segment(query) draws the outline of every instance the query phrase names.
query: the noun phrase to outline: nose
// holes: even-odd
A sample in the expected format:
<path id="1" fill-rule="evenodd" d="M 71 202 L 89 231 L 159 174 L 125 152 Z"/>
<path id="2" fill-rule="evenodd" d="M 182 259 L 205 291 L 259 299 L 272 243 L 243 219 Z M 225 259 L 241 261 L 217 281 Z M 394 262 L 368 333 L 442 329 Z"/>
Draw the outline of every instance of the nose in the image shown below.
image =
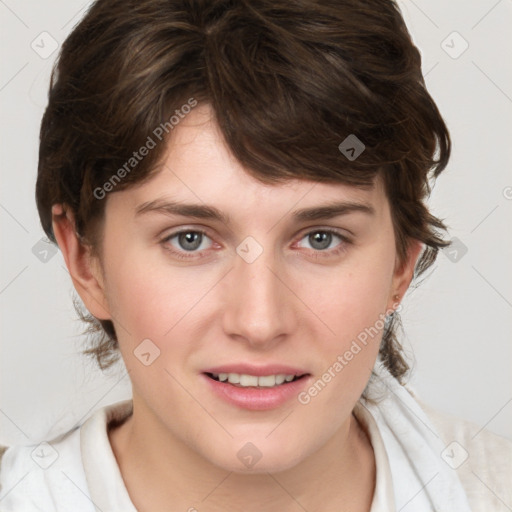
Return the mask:
<path id="1" fill-rule="evenodd" d="M 225 331 L 231 338 L 240 340 L 255 348 L 262 349 L 267 349 L 284 340 L 298 324 L 298 318 L 294 309 L 293 295 L 286 285 L 286 277 L 282 269 L 277 267 L 271 250 L 265 250 L 256 260 L 249 263 L 239 256 L 235 258 L 234 267 L 228 275 L 229 281 L 225 283 L 225 300 L 226 306 L 224 310 L 223 325 Z"/>

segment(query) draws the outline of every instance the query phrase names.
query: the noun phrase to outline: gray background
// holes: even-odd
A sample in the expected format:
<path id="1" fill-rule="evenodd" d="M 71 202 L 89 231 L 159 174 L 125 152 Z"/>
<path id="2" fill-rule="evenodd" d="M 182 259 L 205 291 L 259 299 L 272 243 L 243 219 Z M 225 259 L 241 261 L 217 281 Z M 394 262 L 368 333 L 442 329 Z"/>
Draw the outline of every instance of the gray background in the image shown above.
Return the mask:
<path id="1" fill-rule="evenodd" d="M 511 165 L 512 61 L 510 55 L 512 16 L 512 1 L 415 0 L 400 3 L 414 40 L 421 50 L 427 85 L 446 120 L 454 140 L 453 160 L 434 188 L 430 203 L 435 214 L 447 220 L 452 238 L 456 238 L 456 252 L 441 253 L 429 278 L 419 288 L 409 290 L 404 302 L 405 343 L 414 368 L 410 381 L 424 401 L 443 411 L 460 416 L 512 439 L 512 284 L 510 227 L 512 218 L 512 180 Z M 45 247 L 34 202 L 39 123 L 45 106 L 49 74 L 58 51 L 51 53 L 52 46 L 60 45 L 89 4 L 76 0 L 28 1 L 0 0 L 1 75 L 0 82 L 1 125 L 0 204 L 1 252 L 0 281 L 1 343 L 0 444 L 29 443 L 68 428 L 98 407 L 130 396 L 129 380 L 121 366 L 104 375 L 80 354 L 82 326 L 76 318 L 71 302 L 72 286 L 60 252 L 52 253 Z"/>

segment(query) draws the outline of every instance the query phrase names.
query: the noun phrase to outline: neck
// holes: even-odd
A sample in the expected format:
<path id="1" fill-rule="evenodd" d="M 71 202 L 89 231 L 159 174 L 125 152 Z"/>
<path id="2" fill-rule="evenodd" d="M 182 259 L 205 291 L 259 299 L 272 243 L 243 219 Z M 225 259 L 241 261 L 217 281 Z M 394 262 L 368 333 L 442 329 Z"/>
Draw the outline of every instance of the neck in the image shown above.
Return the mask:
<path id="1" fill-rule="evenodd" d="M 372 447 L 366 434 L 353 415 L 323 447 L 311 456 L 289 469 L 275 473 L 245 474 L 226 471 L 203 458 L 177 439 L 155 419 L 151 418 L 150 411 L 138 411 L 134 403 L 134 413 L 120 426 L 109 431 L 110 441 L 131 500 L 139 512 L 180 511 L 235 511 L 254 512 L 263 510 L 281 512 L 327 510 L 365 512 L 370 510 L 375 483 L 375 463 Z"/>

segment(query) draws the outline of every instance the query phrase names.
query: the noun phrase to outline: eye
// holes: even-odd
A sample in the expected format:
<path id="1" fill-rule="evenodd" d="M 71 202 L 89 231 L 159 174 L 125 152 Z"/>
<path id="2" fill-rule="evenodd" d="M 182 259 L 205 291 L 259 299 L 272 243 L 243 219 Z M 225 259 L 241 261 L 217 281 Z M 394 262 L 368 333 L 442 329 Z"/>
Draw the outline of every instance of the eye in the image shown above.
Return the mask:
<path id="1" fill-rule="evenodd" d="M 177 253 L 193 253 L 208 249 L 211 245 L 211 241 L 207 235 L 204 232 L 196 230 L 184 230 L 167 236 L 162 242 L 170 251 Z M 210 240 L 210 244 L 208 244 L 206 240 Z"/>
<path id="2" fill-rule="evenodd" d="M 322 251 L 333 252 L 328 249 L 337 249 L 345 243 L 349 243 L 348 239 L 334 230 L 320 229 L 322 230 L 317 230 L 311 231 L 304 236 L 301 240 L 305 240 L 309 245 L 309 247 L 315 251 Z M 333 242 L 337 241 L 342 242 L 332 246 Z"/>

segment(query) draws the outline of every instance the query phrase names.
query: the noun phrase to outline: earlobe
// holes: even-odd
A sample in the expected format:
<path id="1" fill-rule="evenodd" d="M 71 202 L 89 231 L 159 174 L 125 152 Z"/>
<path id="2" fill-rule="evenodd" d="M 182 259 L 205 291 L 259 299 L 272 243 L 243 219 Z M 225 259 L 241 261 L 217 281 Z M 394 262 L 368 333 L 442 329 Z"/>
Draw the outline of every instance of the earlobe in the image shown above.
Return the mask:
<path id="1" fill-rule="evenodd" d="M 111 319 L 105 293 L 103 280 L 98 263 L 91 254 L 90 247 L 83 243 L 76 232 L 74 216 L 71 210 L 63 205 L 55 204 L 52 208 L 52 221 L 53 229 L 58 245 L 62 252 L 68 270 L 75 288 L 89 312 L 98 319 Z"/>
<path id="2" fill-rule="evenodd" d="M 424 244 L 418 240 L 412 240 L 408 248 L 406 259 L 395 269 L 389 300 L 391 303 L 389 307 L 391 309 L 396 309 L 397 305 L 401 300 L 408 289 L 414 275 L 414 270 L 419 257 L 424 247 Z"/>

